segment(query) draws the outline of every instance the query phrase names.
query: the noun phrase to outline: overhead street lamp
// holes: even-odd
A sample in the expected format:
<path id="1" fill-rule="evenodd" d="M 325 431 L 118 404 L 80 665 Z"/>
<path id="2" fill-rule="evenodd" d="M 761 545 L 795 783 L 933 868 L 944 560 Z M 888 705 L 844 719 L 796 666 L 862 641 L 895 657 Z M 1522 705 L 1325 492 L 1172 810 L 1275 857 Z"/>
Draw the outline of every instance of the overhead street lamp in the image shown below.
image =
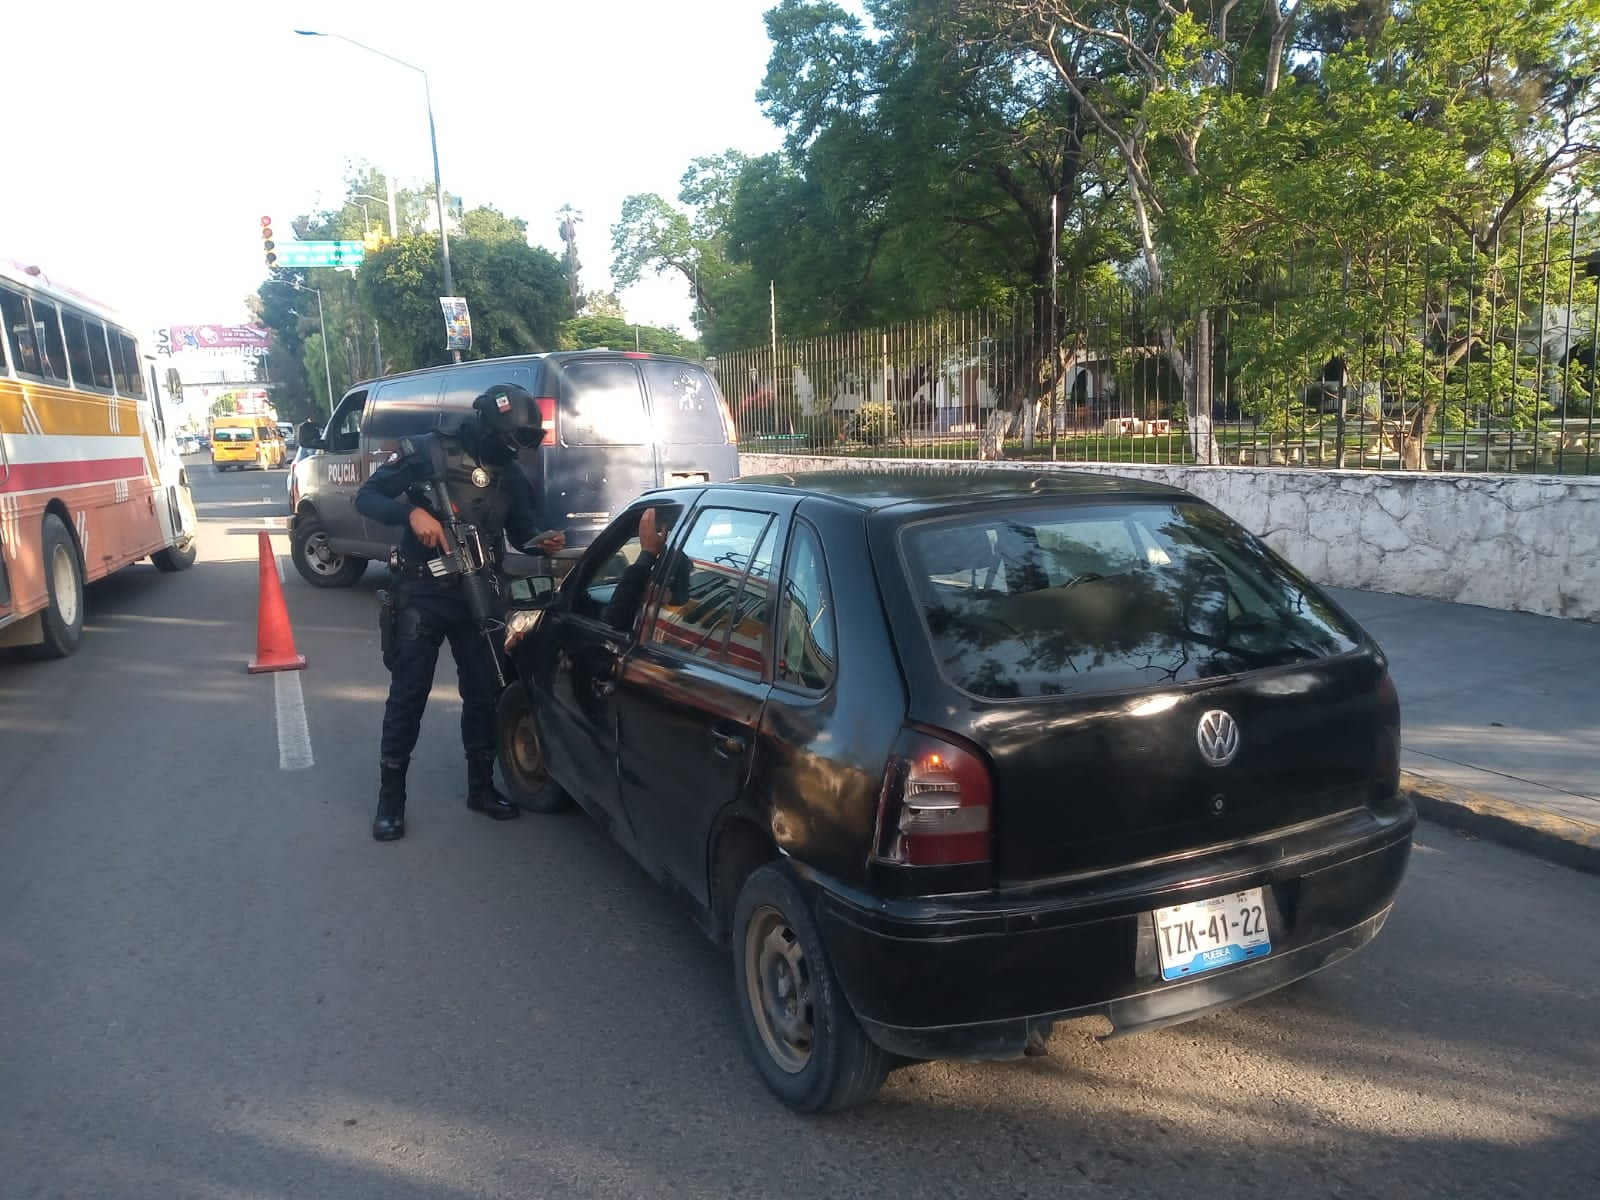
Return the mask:
<path id="1" fill-rule="evenodd" d="M 431 102 L 431 91 L 427 74 L 423 68 L 341 34 L 297 28 L 294 33 L 301 36 L 334 38 L 419 73 L 423 78 L 427 108 L 441 248 L 444 295 L 451 296 L 455 294 L 445 222 L 445 210 L 439 165 L 435 124 Z M 460 351 L 452 351 L 452 360 L 460 361 Z M 391 207 L 391 224 L 393 221 L 393 211 Z"/>
<path id="2" fill-rule="evenodd" d="M 386 199 L 363 193 L 351 193 L 352 200 L 367 200 L 384 204 L 388 213 L 388 221 L 391 239 L 398 239 L 395 209 L 392 196 Z M 364 216 L 364 233 L 366 221 L 366 205 L 361 205 Z M 392 190 L 392 180 L 390 186 Z"/>

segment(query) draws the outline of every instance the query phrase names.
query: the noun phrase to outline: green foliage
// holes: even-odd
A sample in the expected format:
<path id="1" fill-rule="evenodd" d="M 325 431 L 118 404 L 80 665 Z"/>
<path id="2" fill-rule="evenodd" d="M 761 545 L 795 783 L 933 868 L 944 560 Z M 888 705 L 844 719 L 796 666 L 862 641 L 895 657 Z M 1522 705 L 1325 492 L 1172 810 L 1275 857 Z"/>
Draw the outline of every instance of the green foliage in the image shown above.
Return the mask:
<path id="1" fill-rule="evenodd" d="M 880 445 L 897 437 L 900 431 L 900 417 L 894 405 L 879 401 L 866 401 L 849 416 L 845 429 L 846 438 L 872 445 Z"/>
<path id="2" fill-rule="evenodd" d="M 566 350 L 601 348 L 637 350 L 695 358 L 699 356 L 699 344 L 673 331 L 632 323 L 619 316 L 583 316 L 563 322 L 559 329 L 556 348 Z"/>

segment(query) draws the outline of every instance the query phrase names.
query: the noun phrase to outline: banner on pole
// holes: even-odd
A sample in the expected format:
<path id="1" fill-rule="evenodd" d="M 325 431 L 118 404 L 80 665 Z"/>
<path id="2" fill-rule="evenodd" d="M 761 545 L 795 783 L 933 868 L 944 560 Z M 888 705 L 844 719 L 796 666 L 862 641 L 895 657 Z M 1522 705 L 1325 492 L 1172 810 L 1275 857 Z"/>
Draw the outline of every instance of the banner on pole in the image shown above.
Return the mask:
<path id="1" fill-rule="evenodd" d="M 471 348 L 471 322 L 466 299 L 461 297 L 439 297 L 444 316 L 447 340 L 446 350 L 465 351 Z"/>

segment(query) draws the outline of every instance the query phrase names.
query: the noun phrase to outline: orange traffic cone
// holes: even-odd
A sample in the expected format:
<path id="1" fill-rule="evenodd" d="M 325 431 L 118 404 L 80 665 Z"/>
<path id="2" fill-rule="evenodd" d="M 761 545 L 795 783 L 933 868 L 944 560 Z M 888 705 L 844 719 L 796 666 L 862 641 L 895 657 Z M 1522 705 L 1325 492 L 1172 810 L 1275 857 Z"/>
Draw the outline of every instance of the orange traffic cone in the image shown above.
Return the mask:
<path id="1" fill-rule="evenodd" d="M 250 661 L 247 668 L 250 673 L 304 669 L 307 660 L 296 652 L 269 532 L 262 529 L 259 533 L 259 565 L 258 650 L 255 658 Z"/>

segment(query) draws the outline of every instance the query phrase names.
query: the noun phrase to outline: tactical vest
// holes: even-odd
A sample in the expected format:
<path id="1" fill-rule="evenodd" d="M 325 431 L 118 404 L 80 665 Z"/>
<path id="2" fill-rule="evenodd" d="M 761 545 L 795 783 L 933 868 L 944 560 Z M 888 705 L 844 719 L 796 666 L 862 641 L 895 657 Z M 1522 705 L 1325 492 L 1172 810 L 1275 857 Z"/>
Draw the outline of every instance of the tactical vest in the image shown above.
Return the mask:
<path id="1" fill-rule="evenodd" d="M 508 476 L 519 469 L 514 463 L 503 467 L 483 466 L 452 437 L 441 437 L 446 459 L 445 486 L 458 511 L 459 519 L 478 528 L 482 534 L 484 545 L 498 557 L 506 520 L 511 507 L 509 488 L 520 482 Z M 415 504 L 425 504 L 424 498 L 414 486 L 408 490 L 408 498 Z M 482 487 L 474 481 L 474 470 L 479 471 L 478 479 L 488 478 Z"/>

